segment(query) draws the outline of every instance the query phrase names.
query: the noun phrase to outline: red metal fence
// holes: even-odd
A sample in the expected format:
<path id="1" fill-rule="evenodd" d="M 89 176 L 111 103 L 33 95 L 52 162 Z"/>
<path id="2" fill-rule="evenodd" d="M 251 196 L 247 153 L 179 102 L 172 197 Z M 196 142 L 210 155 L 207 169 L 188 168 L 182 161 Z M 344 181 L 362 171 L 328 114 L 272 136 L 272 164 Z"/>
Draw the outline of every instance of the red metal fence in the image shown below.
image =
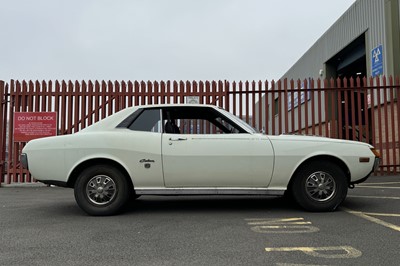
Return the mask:
<path id="1" fill-rule="evenodd" d="M 1 102 L 0 117 L 1 128 L 0 133 L 0 183 L 23 182 L 33 182 L 31 176 L 20 166 L 19 155 L 25 143 L 13 141 L 13 113 L 18 112 L 57 112 L 58 122 L 58 135 L 74 133 L 103 118 L 128 106 L 165 103 L 184 103 L 190 96 L 201 104 L 213 104 L 224 108 L 267 134 L 309 134 L 368 142 L 377 147 L 383 158 L 379 173 L 400 173 L 400 163 L 399 140 L 400 125 L 399 121 L 400 107 L 398 100 L 400 93 L 399 78 L 383 77 L 373 79 L 325 80 L 271 81 L 234 82 L 222 81 L 188 82 L 176 81 L 147 82 L 75 81 L 36 82 L 16 81 L 12 80 L 8 83 L 0 80 L 0 98 Z"/>

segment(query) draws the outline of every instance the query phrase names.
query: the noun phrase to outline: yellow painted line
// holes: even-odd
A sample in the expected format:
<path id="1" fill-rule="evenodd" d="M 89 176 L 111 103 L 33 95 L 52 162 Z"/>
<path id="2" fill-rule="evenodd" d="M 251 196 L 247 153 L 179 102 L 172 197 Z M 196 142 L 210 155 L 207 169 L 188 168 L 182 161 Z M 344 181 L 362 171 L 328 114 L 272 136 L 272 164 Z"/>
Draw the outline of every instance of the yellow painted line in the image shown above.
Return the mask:
<path id="1" fill-rule="evenodd" d="M 253 231 L 257 233 L 268 234 L 278 234 L 276 233 L 283 234 L 292 234 L 311 233 L 318 232 L 319 228 L 312 226 L 297 225 L 297 226 L 290 225 L 288 226 L 283 225 L 281 226 L 256 226 L 249 228 Z"/>
<path id="2" fill-rule="evenodd" d="M 308 221 L 304 221 L 304 218 L 254 218 L 252 219 L 245 219 L 248 225 L 253 226 L 249 229 L 257 233 L 271 234 L 274 233 L 310 233 L 319 231 L 319 228 L 311 225 L 312 223 Z"/>
<path id="3" fill-rule="evenodd" d="M 393 187 L 377 186 L 371 186 L 357 185 L 356 188 L 371 188 L 386 189 L 400 189 L 400 187 Z"/>
<path id="4" fill-rule="evenodd" d="M 327 247 L 289 247 L 269 248 L 265 248 L 265 252 L 288 252 L 299 251 L 304 253 L 310 256 L 316 257 L 333 259 L 344 258 L 356 258 L 361 256 L 362 252 L 350 246 L 331 246 Z M 339 254 L 332 254 L 332 251 L 337 251 Z M 329 253 L 323 253 L 327 251 Z"/>
<path id="5" fill-rule="evenodd" d="M 396 214 L 382 213 L 372 213 L 364 212 L 365 215 L 378 216 L 393 217 L 400 217 L 400 214 Z"/>
<path id="6" fill-rule="evenodd" d="M 293 221 L 304 220 L 304 218 L 300 218 L 301 217 L 297 218 L 247 218 L 244 220 L 249 221 L 266 221 L 264 220 L 275 221 L 284 222 Z"/>
<path id="7" fill-rule="evenodd" d="M 304 221 L 304 218 L 285 218 L 281 219 L 277 218 L 256 218 L 252 219 L 246 219 L 244 220 L 249 221 L 248 224 L 248 225 L 252 225 L 279 224 L 301 225 L 311 224 L 311 222 Z"/>
<path id="8" fill-rule="evenodd" d="M 262 221 L 258 222 L 249 222 L 248 225 L 266 225 L 273 224 L 277 224 L 279 223 L 275 223 L 267 221 L 261 222 Z M 292 222 L 288 223 L 280 223 L 278 224 L 282 224 L 299 225 L 308 225 L 312 223 L 310 222 Z"/>
<path id="9" fill-rule="evenodd" d="M 276 263 L 276 266 L 329 266 L 327 265 L 323 264 L 325 265 L 317 264 L 319 265 L 311 264 L 300 264 L 284 263 Z"/>
<path id="10" fill-rule="evenodd" d="M 372 222 L 378 224 L 396 231 L 400 232 L 400 226 L 395 225 L 381 220 L 377 218 L 373 217 L 370 216 L 365 213 L 357 211 L 355 211 L 345 208 L 342 207 L 343 210 L 349 213 L 354 215 Z M 385 215 L 388 216 L 389 214 Z M 381 216 L 383 216 L 382 214 Z"/>
<path id="11" fill-rule="evenodd" d="M 379 199 L 387 199 L 400 200 L 400 197 L 395 197 L 379 196 L 361 196 L 353 195 L 349 195 L 346 197 L 357 198 L 364 198 Z"/>

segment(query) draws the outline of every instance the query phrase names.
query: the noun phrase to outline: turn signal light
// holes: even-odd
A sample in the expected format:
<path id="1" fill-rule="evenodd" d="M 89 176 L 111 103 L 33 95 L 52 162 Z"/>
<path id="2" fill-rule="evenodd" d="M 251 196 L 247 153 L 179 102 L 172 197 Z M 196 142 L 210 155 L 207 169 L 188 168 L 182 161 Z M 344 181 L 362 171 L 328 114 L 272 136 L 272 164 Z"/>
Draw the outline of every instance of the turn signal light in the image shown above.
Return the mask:
<path id="1" fill-rule="evenodd" d="M 371 151 L 375 156 L 376 157 L 380 158 L 381 156 L 379 151 L 374 148 L 371 148 Z"/>

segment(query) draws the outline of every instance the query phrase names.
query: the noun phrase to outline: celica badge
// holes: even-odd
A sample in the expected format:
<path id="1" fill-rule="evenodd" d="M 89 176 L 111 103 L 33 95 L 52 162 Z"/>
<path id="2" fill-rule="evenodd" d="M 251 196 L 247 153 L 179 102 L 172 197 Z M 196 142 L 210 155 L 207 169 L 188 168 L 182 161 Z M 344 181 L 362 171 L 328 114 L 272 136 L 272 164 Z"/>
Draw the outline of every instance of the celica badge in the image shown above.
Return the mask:
<path id="1" fill-rule="evenodd" d="M 142 159 L 138 162 L 140 163 L 144 163 L 144 168 L 148 169 L 152 166 L 151 165 L 150 163 L 154 163 L 156 161 L 149 159 Z"/>

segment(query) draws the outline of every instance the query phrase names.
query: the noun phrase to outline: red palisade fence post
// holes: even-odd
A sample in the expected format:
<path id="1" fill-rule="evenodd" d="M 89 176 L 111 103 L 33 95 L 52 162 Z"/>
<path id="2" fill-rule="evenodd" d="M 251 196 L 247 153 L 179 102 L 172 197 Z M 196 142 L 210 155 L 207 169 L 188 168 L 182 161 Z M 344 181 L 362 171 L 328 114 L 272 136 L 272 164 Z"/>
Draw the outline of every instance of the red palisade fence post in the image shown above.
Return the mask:
<path id="1" fill-rule="evenodd" d="M 19 156 L 26 142 L 15 141 L 13 137 L 14 112 L 56 112 L 58 135 L 74 133 L 116 112 L 129 106 L 172 103 L 185 103 L 187 96 L 198 97 L 200 104 L 211 104 L 224 108 L 256 128 L 270 135 L 286 133 L 310 134 L 342 139 L 350 139 L 367 142 L 375 146 L 381 154 L 382 160 L 379 173 L 395 174 L 400 172 L 400 155 L 399 151 L 400 125 L 399 119 L 400 111 L 399 97 L 400 93 L 400 77 L 380 77 L 320 80 L 309 79 L 266 81 L 235 81 L 231 83 L 227 80 L 205 81 L 86 81 L 24 81 L 12 80 L 8 83 L 0 80 L 0 122 L 0 185 L 5 182 L 34 182 L 29 173 L 21 167 Z M 180 127 L 184 133 L 216 133 L 216 127 L 194 120 L 181 121 Z"/>

